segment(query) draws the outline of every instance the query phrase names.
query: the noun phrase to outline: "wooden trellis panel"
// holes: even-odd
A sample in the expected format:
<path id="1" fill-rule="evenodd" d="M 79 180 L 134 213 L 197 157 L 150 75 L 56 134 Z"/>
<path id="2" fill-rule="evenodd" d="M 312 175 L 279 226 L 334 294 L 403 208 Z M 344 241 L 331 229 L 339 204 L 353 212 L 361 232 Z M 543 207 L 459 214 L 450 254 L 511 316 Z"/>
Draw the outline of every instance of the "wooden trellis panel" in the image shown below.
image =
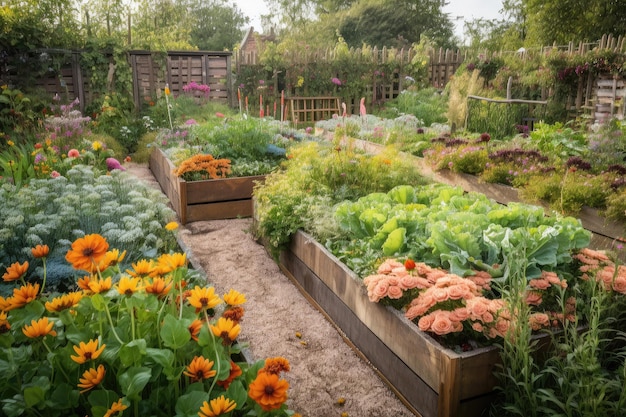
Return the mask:
<path id="1" fill-rule="evenodd" d="M 335 97 L 290 97 L 288 100 L 288 104 L 291 110 L 291 120 L 300 123 L 311 123 L 322 120 L 332 118 L 333 114 L 341 114 L 339 99 Z"/>

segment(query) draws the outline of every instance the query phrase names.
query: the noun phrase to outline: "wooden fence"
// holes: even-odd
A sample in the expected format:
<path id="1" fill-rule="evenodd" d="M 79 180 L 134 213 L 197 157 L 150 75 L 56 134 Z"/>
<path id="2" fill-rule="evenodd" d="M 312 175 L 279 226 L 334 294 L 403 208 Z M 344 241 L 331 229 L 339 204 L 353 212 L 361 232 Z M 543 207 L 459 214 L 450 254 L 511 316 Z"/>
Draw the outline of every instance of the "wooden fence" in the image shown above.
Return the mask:
<path id="1" fill-rule="evenodd" d="M 181 51 L 171 51 L 167 53 L 164 67 L 159 55 L 149 51 L 129 51 L 129 57 L 132 69 L 133 83 L 133 94 L 136 108 L 140 110 L 143 102 L 159 97 L 167 83 L 173 96 L 184 95 L 183 87 L 193 82 L 210 86 L 208 99 L 234 106 L 231 73 L 231 52 Z"/>

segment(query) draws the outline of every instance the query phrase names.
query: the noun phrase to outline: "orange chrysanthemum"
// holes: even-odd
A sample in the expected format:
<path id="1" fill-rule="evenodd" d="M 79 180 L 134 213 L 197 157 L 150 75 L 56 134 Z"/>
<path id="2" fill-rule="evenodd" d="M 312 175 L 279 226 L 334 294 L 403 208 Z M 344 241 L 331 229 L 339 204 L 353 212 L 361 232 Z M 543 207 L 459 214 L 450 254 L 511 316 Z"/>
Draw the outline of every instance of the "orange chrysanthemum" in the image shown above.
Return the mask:
<path id="1" fill-rule="evenodd" d="M 106 346 L 104 343 L 99 349 L 98 346 L 98 341 L 93 339 L 86 343 L 81 341 L 78 346 L 74 345 L 73 348 L 77 355 L 78 356 L 71 356 L 72 360 L 80 364 L 82 364 L 88 361 L 97 359 L 101 353 L 102 353 Z"/>
<path id="2" fill-rule="evenodd" d="M 282 372 L 287 372 L 290 370 L 290 366 L 289 362 L 286 358 L 282 357 L 276 357 L 274 358 L 267 358 L 264 367 L 258 372 L 265 372 L 278 375 Z"/>
<path id="3" fill-rule="evenodd" d="M 150 276 L 154 268 L 154 262 L 151 260 L 141 259 L 136 263 L 132 263 L 132 270 L 126 270 L 126 273 L 134 277 L 145 277 Z"/>
<path id="4" fill-rule="evenodd" d="M 202 320 L 196 319 L 189 325 L 188 329 L 190 333 L 191 337 L 194 341 L 198 341 L 198 336 L 203 324 Z"/>
<path id="5" fill-rule="evenodd" d="M 117 291 L 121 295 L 125 295 L 129 296 L 139 291 L 140 291 L 141 287 L 140 283 L 141 279 L 139 277 L 135 277 L 131 278 L 126 276 L 122 276 L 116 286 Z"/>
<path id="6" fill-rule="evenodd" d="M 0 311 L 0 334 L 7 333 L 11 328 L 11 326 L 8 320 L 8 316 L 6 312 L 2 311 Z"/>
<path id="7" fill-rule="evenodd" d="M 33 284 L 29 283 L 17 289 L 13 289 L 13 297 L 10 297 L 10 309 L 20 308 L 36 299 L 39 292 L 40 287 L 38 283 Z"/>
<path id="8" fill-rule="evenodd" d="M 233 361 L 231 359 L 230 363 L 230 367 L 231 366 L 229 375 L 227 379 L 219 381 L 216 383 L 225 389 L 228 389 L 229 386 L 234 379 L 241 375 L 242 375 L 242 371 L 240 367 Z"/>
<path id="9" fill-rule="evenodd" d="M 111 289 L 112 285 L 112 277 L 108 277 L 103 279 L 90 279 L 88 284 L 90 291 L 96 294 L 102 293 L 107 291 Z"/>
<path id="10" fill-rule="evenodd" d="M 53 298 L 52 301 L 45 302 L 45 307 L 47 311 L 54 312 L 60 312 L 64 310 L 75 306 L 79 303 L 83 296 L 82 292 L 72 292 L 58 297 Z"/>
<path id="11" fill-rule="evenodd" d="M 229 319 L 220 316 L 215 326 L 210 324 L 211 329 L 215 336 L 222 338 L 224 345 L 231 345 L 236 339 L 240 332 L 241 328 L 239 324 Z"/>
<path id="12" fill-rule="evenodd" d="M 48 245 L 36 245 L 35 247 L 31 249 L 32 254 L 34 258 L 42 258 L 47 257 L 49 253 L 49 249 Z"/>
<path id="13" fill-rule="evenodd" d="M 75 269 L 88 271 L 92 270 L 93 265 L 98 265 L 108 251 L 109 245 L 105 238 L 98 234 L 90 234 L 76 240 L 72 243 L 71 248 L 67 253 L 65 258 Z"/>
<path id="14" fill-rule="evenodd" d="M 235 409 L 237 404 L 233 401 L 229 399 L 223 395 L 214 399 L 210 400 L 210 402 L 204 401 L 202 406 L 198 414 L 199 417 L 214 417 L 221 416 Z"/>
<path id="15" fill-rule="evenodd" d="M 9 297 L 8 299 L 1 296 L 0 297 L 0 311 L 9 311 L 11 306 L 11 300 Z"/>
<path id="16" fill-rule="evenodd" d="M 159 297 L 163 297 L 168 294 L 172 287 L 172 280 L 167 280 L 161 277 L 155 277 L 153 278 L 146 278 L 144 281 L 144 288 L 147 293 L 153 294 Z"/>
<path id="17" fill-rule="evenodd" d="M 248 394 L 264 411 L 269 411 L 280 408 L 287 399 L 287 391 L 289 387 L 289 383 L 285 379 L 280 379 L 278 375 L 264 372 L 262 372 L 257 374 L 256 379 L 250 383 Z"/>
<path id="18" fill-rule="evenodd" d="M 3 280 L 6 282 L 14 281 L 19 279 L 23 277 L 26 273 L 30 264 L 26 261 L 21 264 L 18 262 L 13 263 L 8 267 L 3 275 Z"/>
<path id="19" fill-rule="evenodd" d="M 76 385 L 80 388 L 84 388 L 80 392 L 81 394 L 90 390 L 100 384 L 104 379 L 106 373 L 105 369 L 103 365 L 99 365 L 97 369 L 91 368 L 83 373 L 83 378 L 79 379 L 80 383 Z"/>
<path id="20" fill-rule="evenodd" d="M 213 308 L 222 302 L 218 295 L 215 294 L 215 289 L 212 287 L 203 287 L 195 286 L 194 289 L 190 291 L 190 295 L 187 299 L 188 302 L 199 311 L 204 309 L 205 310 Z"/>
<path id="21" fill-rule="evenodd" d="M 25 325 L 22 330 L 25 335 L 30 338 L 44 337 L 48 335 L 55 336 L 57 335 L 56 331 L 52 330 L 55 322 L 50 322 L 47 317 L 43 317 L 38 320 L 32 320 L 30 325 Z"/>
<path id="22" fill-rule="evenodd" d="M 224 294 L 223 298 L 224 302 L 230 306 L 237 306 L 245 303 L 246 299 L 244 295 L 237 291 L 233 289 L 231 289 L 228 293 Z"/>
<path id="23" fill-rule="evenodd" d="M 217 372 L 212 369 L 214 362 L 207 359 L 201 356 L 195 356 L 184 372 L 186 376 L 190 377 L 192 382 L 200 381 L 206 379 L 210 378 L 215 376 Z"/>
<path id="24" fill-rule="evenodd" d="M 104 415 L 103 417 L 112 417 L 128 408 L 128 406 L 123 404 L 122 399 L 117 400 L 119 401 L 113 403 Z"/>

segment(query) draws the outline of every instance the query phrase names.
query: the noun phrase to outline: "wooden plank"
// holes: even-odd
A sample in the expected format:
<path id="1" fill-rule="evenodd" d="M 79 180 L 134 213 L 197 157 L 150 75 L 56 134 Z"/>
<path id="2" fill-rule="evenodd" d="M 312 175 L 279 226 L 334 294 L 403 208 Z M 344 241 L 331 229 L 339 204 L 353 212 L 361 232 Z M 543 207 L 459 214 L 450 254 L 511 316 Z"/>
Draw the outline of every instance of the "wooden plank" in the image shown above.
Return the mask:
<path id="1" fill-rule="evenodd" d="M 186 209 L 186 220 L 184 224 L 196 221 L 211 220 L 226 219 L 242 217 L 251 217 L 253 213 L 253 206 L 252 199 L 245 200 L 210 203 L 204 204 L 188 205 Z"/>
<path id="2" fill-rule="evenodd" d="M 262 182 L 266 176 L 250 176 L 246 177 L 229 178 L 200 181 L 187 182 L 187 204 L 190 205 L 201 203 L 246 199 L 250 199 L 252 195 L 254 187 L 257 182 Z"/>

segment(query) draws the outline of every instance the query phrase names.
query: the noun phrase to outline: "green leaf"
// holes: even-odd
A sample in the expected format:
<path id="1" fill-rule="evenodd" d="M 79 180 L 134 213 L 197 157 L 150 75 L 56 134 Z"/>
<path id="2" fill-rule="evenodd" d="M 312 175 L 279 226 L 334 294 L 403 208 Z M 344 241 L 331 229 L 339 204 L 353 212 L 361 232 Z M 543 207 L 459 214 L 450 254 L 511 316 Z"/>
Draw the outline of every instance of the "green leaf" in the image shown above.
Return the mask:
<path id="1" fill-rule="evenodd" d="M 133 364 L 141 363 L 142 359 L 146 354 L 147 343 L 145 339 L 137 339 L 121 347 L 119 353 L 119 358 L 123 366 L 127 367 Z"/>
<path id="2" fill-rule="evenodd" d="M 225 394 L 226 397 L 232 400 L 237 404 L 236 409 L 241 409 L 245 405 L 248 395 L 247 391 L 243 384 L 240 380 L 234 380 L 229 386 Z"/>
<path id="3" fill-rule="evenodd" d="M 31 386 L 24 389 L 24 400 L 27 408 L 32 408 L 44 402 L 45 398 L 45 393 L 47 390 L 40 386 Z M 46 387 L 49 388 L 49 382 Z"/>
<path id="4" fill-rule="evenodd" d="M 171 315 L 167 315 L 163 321 L 163 325 L 160 332 L 161 339 L 166 346 L 174 350 L 179 349 L 186 345 L 191 339 L 191 335 L 187 327 L 182 321 Z"/>
<path id="5" fill-rule="evenodd" d="M 79 396 L 79 392 L 74 385 L 72 386 L 66 383 L 60 383 L 56 385 L 54 390 L 52 393 L 48 402 L 52 408 L 60 410 L 65 410 L 75 408 L 78 404 Z"/>
<path id="6" fill-rule="evenodd" d="M 198 415 L 198 412 L 202 406 L 204 401 L 209 401 L 209 395 L 203 391 L 193 391 L 186 394 L 180 396 L 177 401 L 175 406 L 176 416 L 194 417 Z"/>
<path id="7" fill-rule="evenodd" d="M 390 197 L 397 202 L 403 204 L 409 204 L 417 202 L 417 198 L 414 187 L 407 185 L 400 185 L 391 189 L 388 193 L 389 197 Z"/>
<path id="8" fill-rule="evenodd" d="M 146 367 L 132 367 L 118 376 L 118 381 L 123 394 L 127 396 L 131 400 L 136 400 L 140 399 L 140 395 L 139 395 L 150 380 L 152 374 L 150 368 Z"/>
<path id="9" fill-rule="evenodd" d="M 98 311 L 105 311 L 107 303 L 107 300 L 100 294 L 94 294 L 90 297 L 93 307 Z"/>
<path id="10" fill-rule="evenodd" d="M 386 256 L 390 256 L 400 251 L 400 250 L 405 243 L 406 232 L 406 228 L 398 228 L 390 233 L 382 247 L 383 252 Z"/>

